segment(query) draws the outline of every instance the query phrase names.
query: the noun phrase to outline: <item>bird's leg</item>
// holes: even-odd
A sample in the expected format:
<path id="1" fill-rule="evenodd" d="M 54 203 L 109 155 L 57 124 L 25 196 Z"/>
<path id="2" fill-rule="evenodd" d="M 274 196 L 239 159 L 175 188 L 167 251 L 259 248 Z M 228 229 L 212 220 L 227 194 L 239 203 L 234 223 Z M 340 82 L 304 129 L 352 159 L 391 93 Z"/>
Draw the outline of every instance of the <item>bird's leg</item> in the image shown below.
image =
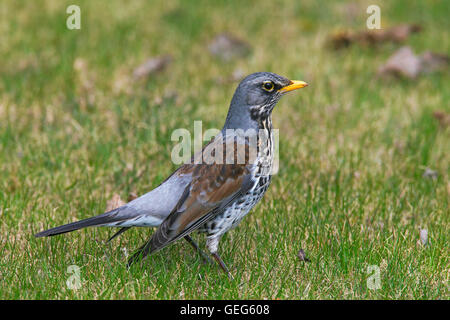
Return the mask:
<path id="1" fill-rule="evenodd" d="M 218 246 L 221 236 L 216 236 L 212 235 L 207 238 L 207 242 L 206 244 L 211 254 L 217 262 L 223 271 L 227 274 L 230 279 L 234 279 L 226 265 L 217 253 L 218 249 Z"/>
<path id="2" fill-rule="evenodd" d="M 188 235 L 184 237 L 187 242 L 197 251 L 198 251 L 202 258 L 202 261 L 205 263 L 212 263 L 212 261 L 206 253 L 201 250 L 196 242 Z M 112 236 L 108 239 L 106 243 L 108 243 L 121 234 L 131 228 L 132 227 L 123 227 Z"/>
<path id="3" fill-rule="evenodd" d="M 229 278 L 234 279 L 230 272 L 229 271 L 227 267 L 223 261 L 217 253 L 218 252 L 213 252 L 212 255 L 218 263 L 223 271 L 227 274 Z"/>
<path id="4" fill-rule="evenodd" d="M 211 259 L 208 256 L 205 252 L 201 250 L 196 242 L 188 235 L 187 234 L 184 238 L 201 256 L 203 263 L 212 263 Z"/>
<path id="5" fill-rule="evenodd" d="M 138 260 L 145 258 L 150 251 L 150 241 L 149 241 L 138 249 L 129 260 L 128 263 L 128 268 L 135 262 Z M 184 237 L 201 255 L 204 260 L 208 262 L 213 263 L 212 262 L 208 256 L 201 250 L 196 242 L 188 235 Z"/>

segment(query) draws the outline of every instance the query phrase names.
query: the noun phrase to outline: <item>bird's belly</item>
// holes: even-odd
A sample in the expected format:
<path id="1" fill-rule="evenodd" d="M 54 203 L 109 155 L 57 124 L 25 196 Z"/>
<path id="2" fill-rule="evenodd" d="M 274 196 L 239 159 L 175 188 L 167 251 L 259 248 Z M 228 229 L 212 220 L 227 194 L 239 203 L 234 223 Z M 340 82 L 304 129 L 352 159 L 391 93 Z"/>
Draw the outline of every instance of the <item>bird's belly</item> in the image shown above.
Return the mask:
<path id="1" fill-rule="evenodd" d="M 255 186 L 246 193 L 224 209 L 224 211 L 211 220 L 204 224 L 199 230 L 199 232 L 203 232 L 208 234 L 208 237 L 214 237 L 219 236 L 238 225 L 245 215 L 247 215 L 252 208 L 259 202 L 265 193 L 270 183 L 270 176 L 263 177 L 259 177 L 255 183 Z"/>

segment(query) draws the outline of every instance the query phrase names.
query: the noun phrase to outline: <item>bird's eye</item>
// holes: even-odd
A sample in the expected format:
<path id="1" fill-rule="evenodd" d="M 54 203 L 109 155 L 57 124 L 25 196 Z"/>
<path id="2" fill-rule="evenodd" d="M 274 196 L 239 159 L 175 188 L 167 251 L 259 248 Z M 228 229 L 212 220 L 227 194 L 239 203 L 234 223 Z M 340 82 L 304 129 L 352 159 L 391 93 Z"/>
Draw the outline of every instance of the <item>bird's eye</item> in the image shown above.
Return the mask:
<path id="1" fill-rule="evenodd" d="M 262 85 L 263 89 L 269 92 L 273 91 L 274 87 L 274 83 L 271 81 L 264 81 Z"/>

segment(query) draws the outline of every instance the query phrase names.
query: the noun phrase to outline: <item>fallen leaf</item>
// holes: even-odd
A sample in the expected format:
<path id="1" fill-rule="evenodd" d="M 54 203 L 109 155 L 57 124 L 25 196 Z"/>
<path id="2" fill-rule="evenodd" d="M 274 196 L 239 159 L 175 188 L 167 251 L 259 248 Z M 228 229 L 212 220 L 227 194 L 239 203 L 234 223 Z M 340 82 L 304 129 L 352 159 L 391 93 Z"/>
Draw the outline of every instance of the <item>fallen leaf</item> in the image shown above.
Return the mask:
<path id="1" fill-rule="evenodd" d="M 354 41 L 354 35 L 351 33 L 347 31 L 339 31 L 331 36 L 329 42 L 334 49 L 339 49 L 349 47 Z"/>
<path id="2" fill-rule="evenodd" d="M 310 259 L 306 257 L 306 255 L 303 249 L 300 249 L 297 256 L 298 256 L 299 260 L 301 261 L 310 262 Z"/>
<path id="3" fill-rule="evenodd" d="M 173 58 L 169 55 L 165 55 L 163 56 L 151 58 L 147 60 L 133 71 L 133 75 L 134 79 L 141 79 L 146 78 L 151 75 L 158 73 L 162 71 L 169 65 Z"/>
<path id="4" fill-rule="evenodd" d="M 450 124 L 450 113 L 446 113 L 445 111 L 436 111 L 434 112 L 433 113 L 433 117 L 438 120 L 440 126 L 444 128 L 448 127 Z"/>
<path id="5" fill-rule="evenodd" d="M 225 61 L 229 61 L 235 58 L 243 57 L 249 54 L 251 50 L 250 45 L 244 41 L 230 34 L 226 33 L 223 33 L 218 35 L 212 40 L 208 46 L 209 50 L 211 54 L 220 58 Z"/>
<path id="6" fill-rule="evenodd" d="M 133 192 L 130 192 L 128 196 L 128 197 L 127 201 L 130 202 L 137 198 L 138 198 L 137 194 Z"/>
<path id="7" fill-rule="evenodd" d="M 359 32 L 343 31 L 339 31 L 331 36 L 329 42 L 333 48 L 338 49 L 348 47 L 354 43 L 362 45 L 374 46 L 380 43 L 386 42 L 401 43 L 405 41 L 411 34 L 419 32 L 423 29 L 420 25 L 415 24 L 405 25 L 396 26 L 386 29 L 363 31 Z"/>
<path id="8" fill-rule="evenodd" d="M 379 76 L 401 76 L 413 79 L 417 78 L 418 75 L 446 69 L 449 65 L 450 57 L 443 54 L 435 53 L 428 51 L 419 56 L 415 55 L 409 46 L 404 46 L 396 51 L 388 60 L 385 65 L 379 68 L 378 73 Z"/>
<path id="9" fill-rule="evenodd" d="M 430 51 L 427 51 L 420 56 L 421 62 L 422 72 L 425 73 L 429 73 L 437 71 L 442 71 L 449 67 L 450 61 L 450 57 L 446 55 L 438 53 L 434 53 Z"/>
<path id="10" fill-rule="evenodd" d="M 386 30 L 384 34 L 384 38 L 382 38 L 382 41 L 390 41 L 400 43 L 405 41 L 411 34 L 421 32 L 423 28 L 419 25 L 415 24 L 410 24 L 412 25 L 401 25 L 390 28 Z"/>
<path id="11" fill-rule="evenodd" d="M 388 76 L 392 75 L 397 76 L 404 76 L 411 79 L 415 79 L 419 74 L 421 70 L 421 59 L 414 54 L 410 47 L 402 47 L 393 54 L 388 60 L 385 65 L 379 68 L 378 73 L 379 76 Z"/>
<path id="12" fill-rule="evenodd" d="M 439 174 L 435 171 L 427 167 L 424 172 L 422 176 L 422 177 L 426 178 L 437 179 L 438 175 Z"/>

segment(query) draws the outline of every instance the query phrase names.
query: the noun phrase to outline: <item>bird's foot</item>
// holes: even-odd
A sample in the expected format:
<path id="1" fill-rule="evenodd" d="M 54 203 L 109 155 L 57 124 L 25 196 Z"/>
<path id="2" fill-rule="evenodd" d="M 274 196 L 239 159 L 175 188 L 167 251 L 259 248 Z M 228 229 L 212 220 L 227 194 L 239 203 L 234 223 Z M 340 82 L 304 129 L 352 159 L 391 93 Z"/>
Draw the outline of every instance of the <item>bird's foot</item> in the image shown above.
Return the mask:
<path id="1" fill-rule="evenodd" d="M 212 253 L 212 255 L 215 259 L 221 268 L 227 275 L 229 279 L 234 280 L 234 278 L 230 272 L 229 271 L 228 267 L 226 265 L 217 253 Z"/>

